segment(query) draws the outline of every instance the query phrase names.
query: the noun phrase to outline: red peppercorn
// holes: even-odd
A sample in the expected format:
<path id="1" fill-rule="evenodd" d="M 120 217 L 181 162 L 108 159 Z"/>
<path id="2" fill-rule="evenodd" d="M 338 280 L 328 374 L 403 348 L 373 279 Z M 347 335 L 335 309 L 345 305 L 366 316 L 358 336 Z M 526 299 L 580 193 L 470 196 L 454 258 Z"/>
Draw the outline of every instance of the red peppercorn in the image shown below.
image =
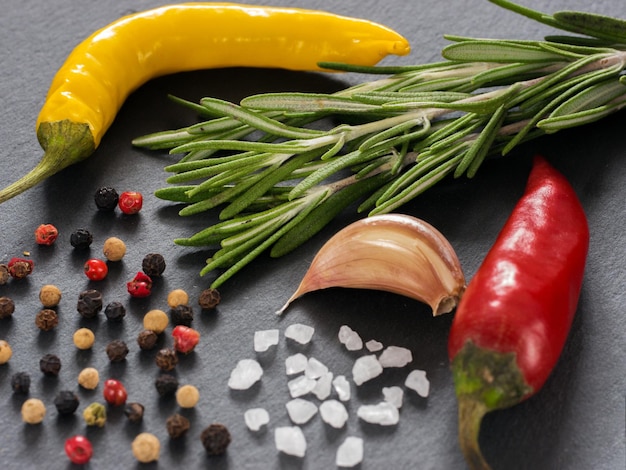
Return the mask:
<path id="1" fill-rule="evenodd" d="M 104 382 L 103 395 L 107 403 L 114 406 L 118 406 L 122 405 L 126 402 L 127 398 L 127 392 L 123 384 L 119 381 L 115 379 L 109 379 Z"/>
<path id="2" fill-rule="evenodd" d="M 130 295 L 134 297 L 146 297 L 150 295 L 152 286 L 152 281 L 149 276 L 142 272 L 137 272 L 136 276 L 132 280 L 127 283 L 127 289 Z"/>
<path id="3" fill-rule="evenodd" d="M 9 262 L 7 266 L 10 276 L 16 279 L 21 279 L 26 277 L 32 273 L 34 266 L 34 262 L 28 259 L 13 257 Z"/>
<path id="4" fill-rule="evenodd" d="M 177 351 L 181 353 L 186 354 L 192 351 L 199 342 L 200 335 L 198 331 L 192 328 L 182 325 L 178 325 L 172 330 L 172 334 L 174 341 L 174 347 Z"/>
<path id="5" fill-rule="evenodd" d="M 84 271 L 86 275 L 90 280 L 94 281 L 98 281 L 103 280 L 107 276 L 108 272 L 108 267 L 106 263 L 102 260 L 94 258 L 86 261 L 84 265 Z"/>
<path id="6" fill-rule="evenodd" d="M 58 230 L 54 225 L 50 224 L 42 224 L 37 227 L 34 233 L 36 243 L 40 245 L 52 245 L 58 237 Z"/>
<path id="7" fill-rule="evenodd" d="M 69 438 L 65 442 L 65 451 L 68 457 L 73 464 L 81 465 L 89 462 L 93 454 L 93 448 L 91 442 L 85 437 L 81 435 L 76 435 Z"/>
<path id="8" fill-rule="evenodd" d="M 143 204 L 143 197 L 140 192 L 132 191 L 127 191 L 120 194 L 119 198 L 118 205 L 121 211 L 125 214 L 134 214 L 138 213 L 141 209 Z"/>

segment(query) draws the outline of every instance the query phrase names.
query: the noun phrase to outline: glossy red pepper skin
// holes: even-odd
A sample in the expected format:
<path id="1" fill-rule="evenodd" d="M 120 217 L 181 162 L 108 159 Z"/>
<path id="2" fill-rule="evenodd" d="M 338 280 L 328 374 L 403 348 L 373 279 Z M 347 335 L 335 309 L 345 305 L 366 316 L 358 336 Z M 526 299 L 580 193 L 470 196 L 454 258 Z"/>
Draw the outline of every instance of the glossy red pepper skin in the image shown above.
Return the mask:
<path id="1" fill-rule="evenodd" d="M 451 329 L 448 347 L 459 405 L 459 420 L 461 445 L 471 468 L 489 468 L 478 450 L 478 433 L 482 416 L 488 411 L 512 406 L 526 399 L 541 388 L 556 364 L 566 341 L 576 309 L 582 284 L 589 242 L 589 229 L 584 211 L 573 189 L 565 178 L 542 157 L 536 156 L 525 191 L 480 267 L 470 282 L 458 306 Z"/>

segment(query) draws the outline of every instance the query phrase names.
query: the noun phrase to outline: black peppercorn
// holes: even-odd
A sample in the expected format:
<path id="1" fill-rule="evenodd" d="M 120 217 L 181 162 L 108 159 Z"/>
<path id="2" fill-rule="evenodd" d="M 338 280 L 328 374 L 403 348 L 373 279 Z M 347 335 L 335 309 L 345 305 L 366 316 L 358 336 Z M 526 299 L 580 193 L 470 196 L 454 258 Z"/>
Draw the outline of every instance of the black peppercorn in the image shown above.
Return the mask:
<path id="1" fill-rule="evenodd" d="M 77 304 L 77 311 L 85 318 L 93 318 L 102 310 L 103 304 L 102 293 L 94 289 L 90 289 L 80 293 Z"/>
<path id="2" fill-rule="evenodd" d="M 178 379 L 174 376 L 170 374 L 161 374 L 155 381 L 155 387 L 160 397 L 164 397 L 172 395 L 177 391 L 179 384 Z"/>
<path id="3" fill-rule="evenodd" d="M 56 311 L 52 309 L 43 309 L 38 312 L 35 319 L 35 323 L 38 328 L 43 331 L 49 331 L 53 329 L 57 326 L 59 321 L 58 316 Z"/>
<path id="4" fill-rule="evenodd" d="M 125 405 L 124 413 L 130 422 L 135 423 L 140 422 L 143 418 L 144 411 L 144 407 L 142 404 L 135 402 L 130 402 Z"/>
<path id="5" fill-rule="evenodd" d="M 3 285 L 7 283 L 10 277 L 10 272 L 9 274 L 8 266 L 5 264 L 0 264 L 0 285 Z"/>
<path id="6" fill-rule="evenodd" d="M 192 307 L 185 305 L 179 305 L 169 310 L 170 314 L 171 321 L 173 325 L 181 325 L 189 327 L 194 319 L 194 313 Z"/>
<path id="7" fill-rule="evenodd" d="M 106 353 L 108 357 L 111 362 L 119 362 L 124 361 L 129 351 L 127 345 L 124 341 L 120 340 L 113 340 L 107 344 L 106 349 Z"/>
<path id="8" fill-rule="evenodd" d="M 93 241 L 93 236 L 88 230 L 84 229 L 78 229 L 71 234 L 70 238 L 70 242 L 73 247 L 77 249 L 84 249 L 89 248 Z"/>
<path id="9" fill-rule="evenodd" d="M 79 398 L 73 391 L 65 390 L 58 393 L 54 400 L 54 404 L 57 409 L 58 413 L 62 415 L 67 415 L 71 414 L 75 412 L 79 405 Z"/>
<path id="10" fill-rule="evenodd" d="M 19 393 L 28 394 L 29 392 L 31 382 L 30 375 L 25 372 L 16 372 L 11 378 L 11 386 L 14 392 L 15 393 Z"/>
<path id="11" fill-rule="evenodd" d="M 150 330 L 144 330 L 139 333 L 137 338 L 137 342 L 141 350 L 150 350 L 154 348 L 158 339 L 158 335 L 154 331 Z"/>
<path id="12" fill-rule="evenodd" d="M 9 318 L 13 314 L 15 310 L 15 306 L 14 301 L 10 298 L 3 295 L 0 299 L 0 319 Z"/>
<path id="13" fill-rule="evenodd" d="M 190 427 L 190 422 L 187 418 L 180 414 L 175 413 L 166 420 L 166 428 L 169 435 L 172 439 L 176 439 L 181 437 L 186 434 Z"/>
<path id="14" fill-rule="evenodd" d="M 221 296 L 218 290 L 211 288 L 203 290 L 200 296 L 198 302 L 200 306 L 204 309 L 209 309 L 207 310 L 213 309 L 219 304 L 221 300 Z"/>
<path id="15" fill-rule="evenodd" d="M 164 348 L 159 350 L 155 356 L 155 361 L 158 367 L 165 371 L 170 371 L 174 369 L 178 362 L 178 358 L 175 348 Z"/>
<path id="16" fill-rule="evenodd" d="M 164 258 L 161 254 L 154 253 L 150 253 L 145 256 L 142 262 L 142 269 L 144 273 L 150 277 L 160 277 L 165 270 L 166 264 Z"/>
<path id="17" fill-rule="evenodd" d="M 212 424 L 202 431 L 200 439 L 204 447 L 209 455 L 220 455 L 224 453 L 232 440 L 229 430 L 224 425 L 217 423 Z"/>
<path id="18" fill-rule="evenodd" d="M 111 187 L 100 187 L 94 195 L 94 200 L 98 210 L 109 212 L 114 211 L 117 206 L 119 199 L 119 195 L 115 189 Z"/>
<path id="19" fill-rule="evenodd" d="M 58 376 L 59 372 L 61 368 L 61 362 L 59 357 L 53 354 L 45 354 L 40 360 L 40 369 L 43 374 L 47 376 Z"/>
<path id="20" fill-rule="evenodd" d="M 119 302 L 114 301 L 108 304 L 105 309 L 104 312 L 108 320 L 113 321 L 120 321 L 124 318 L 126 314 L 126 310 L 124 306 Z"/>

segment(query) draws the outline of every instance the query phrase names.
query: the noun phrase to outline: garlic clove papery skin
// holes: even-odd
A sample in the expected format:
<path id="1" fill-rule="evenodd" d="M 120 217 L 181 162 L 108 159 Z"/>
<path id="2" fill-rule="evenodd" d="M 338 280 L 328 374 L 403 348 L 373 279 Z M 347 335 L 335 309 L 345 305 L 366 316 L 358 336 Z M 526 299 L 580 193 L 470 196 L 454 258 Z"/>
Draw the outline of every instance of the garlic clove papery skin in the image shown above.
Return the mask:
<path id="1" fill-rule="evenodd" d="M 368 289 L 391 292 L 423 302 L 431 307 L 434 315 L 448 313 L 455 308 L 466 287 L 465 277 L 456 253 L 447 239 L 434 227 L 421 219 L 401 214 L 385 214 L 365 218 L 351 224 L 338 232 L 325 243 L 315 257 L 297 289 L 278 313 L 282 313 L 292 301 L 306 293 L 332 287 Z"/>

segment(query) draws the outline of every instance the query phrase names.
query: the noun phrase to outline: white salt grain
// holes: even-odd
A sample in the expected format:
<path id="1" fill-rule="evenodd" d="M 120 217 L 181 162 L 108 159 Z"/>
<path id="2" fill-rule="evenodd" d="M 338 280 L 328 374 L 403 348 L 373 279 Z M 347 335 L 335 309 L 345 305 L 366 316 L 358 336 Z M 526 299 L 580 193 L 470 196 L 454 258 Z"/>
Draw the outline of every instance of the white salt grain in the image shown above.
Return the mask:
<path id="1" fill-rule="evenodd" d="M 357 358 L 353 366 L 352 371 L 353 379 L 356 385 L 360 385 L 378 376 L 383 372 L 383 368 L 375 355 L 368 355 Z"/>
<path id="2" fill-rule="evenodd" d="M 430 383 L 426 376 L 426 372 L 422 370 L 414 370 L 410 372 L 405 381 L 405 385 L 406 387 L 415 391 L 422 397 L 428 397 L 429 393 Z"/>
<path id="3" fill-rule="evenodd" d="M 365 344 L 366 348 L 371 352 L 375 352 L 379 351 L 383 349 L 383 344 L 380 342 L 372 339 L 372 340 L 367 341 Z"/>
<path id="4" fill-rule="evenodd" d="M 340 343 L 344 345 L 348 351 L 354 351 L 362 349 L 363 345 L 362 340 L 358 334 L 347 325 L 342 325 L 339 330 L 338 337 Z"/>
<path id="5" fill-rule="evenodd" d="M 316 405 L 310 401 L 299 398 L 295 398 L 287 403 L 286 406 L 288 414 L 291 420 L 295 424 L 303 424 L 309 421 L 318 411 L 318 409 Z"/>
<path id="6" fill-rule="evenodd" d="M 336 458 L 336 465 L 339 467 L 353 467 L 359 465 L 363 460 L 364 448 L 363 443 L 363 439 L 358 437 L 349 436 L 345 440 L 337 449 Z"/>
<path id="7" fill-rule="evenodd" d="M 334 428 L 342 428 L 348 420 L 348 412 L 342 402 L 332 399 L 323 402 L 319 407 L 320 415 L 323 421 Z"/>
<path id="8" fill-rule="evenodd" d="M 327 372 L 316 380 L 316 384 L 312 391 L 313 394 L 320 400 L 325 400 L 330 396 L 333 377 L 333 372 Z"/>
<path id="9" fill-rule="evenodd" d="M 404 392 L 402 388 L 397 386 L 392 386 L 390 387 L 383 387 L 382 392 L 383 392 L 384 400 L 399 409 L 402 407 L 403 401 Z"/>
<path id="10" fill-rule="evenodd" d="M 399 413 L 398 408 L 387 402 L 384 401 L 374 405 L 362 405 L 358 408 L 357 413 L 358 417 L 369 423 L 385 426 L 394 425 L 398 423 L 399 419 Z"/>
<path id="11" fill-rule="evenodd" d="M 286 454 L 301 457 L 305 457 L 307 445 L 305 437 L 301 429 L 296 426 L 285 426 L 275 428 L 275 445 L 277 450 Z"/>
<path id="12" fill-rule="evenodd" d="M 303 372 L 306 368 L 308 361 L 306 356 L 302 353 L 298 353 L 288 357 L 285 361 L 285 367 L 287 375 L 294 375 Z"/>
<path id="13" fill-rule="evenodd" d="M 263 352 L 267 351 L 271 347 L 277 345 L 279 342 L 279 329 L 272 329 L 270 330 L 264 330 L 256 331 L 254 335 L 254 350 L 257 352 Z"/>
<path id="14" fill-rule="evenodd" d="M 351 396 L 351 392 L 350 383 L 344 375 L 339 375 L 333 379 L 332 384 L 338 396 L 341 401 L 346 401 L 350 400 Z"/>
<path id="15" fill-rule="evenodd" d="M 264 408 L 253 408 L 247 410 L 244 414 L 244 420 L 248 428 L 252 431 L 259 431 L 264 425 L 268 424 L 270 419 L 269 414 Z"/>
<path id="16" fill-rule="evenodd" d="M 389 346 L 383 351 L 378 359 L 383 368 L 392 367 L 404 367 L 413 360 L 411 351 L 406 348 L 395 346 Z"/>
<path id="17" fill-rule="evenodd" d="M 307 394 L 311 392 L 314 388 L 316 384 L 316 380 L 307 377 L 303 375 L 289 381 L 288 386 L 289 391 L 292 398 L 296 398 Z"/>
<path id="18" fill-rule="evenodd" d="M 312 337 L 314 333 L 314 328 L 307 325 L 301 324 L 292 324 L 286 328 L 285 333 L 285 337 L 293 340 L 301 344 L 306 344 L 310 342 Z"/>
<path id="19" fill-rule="evenodd" d="M 236 366 L 232 371 L 227 385 L 232 389 L 237 390 L 244 390 L 248 389 L 258 381 L 260 380 L 263 374 L 263 369 L 257 361 L 252 359 L 243 359 L 238 362 Z"/>
<path id="20" fill-rule="evenodd" d="M 305 375 L 310 378 L 314 379 L 318 379 L 324 375 L 328 372 L 328 368 L 321 362 L 315 358 L 309 358 L 306 365 L 305 370 Z"/>

